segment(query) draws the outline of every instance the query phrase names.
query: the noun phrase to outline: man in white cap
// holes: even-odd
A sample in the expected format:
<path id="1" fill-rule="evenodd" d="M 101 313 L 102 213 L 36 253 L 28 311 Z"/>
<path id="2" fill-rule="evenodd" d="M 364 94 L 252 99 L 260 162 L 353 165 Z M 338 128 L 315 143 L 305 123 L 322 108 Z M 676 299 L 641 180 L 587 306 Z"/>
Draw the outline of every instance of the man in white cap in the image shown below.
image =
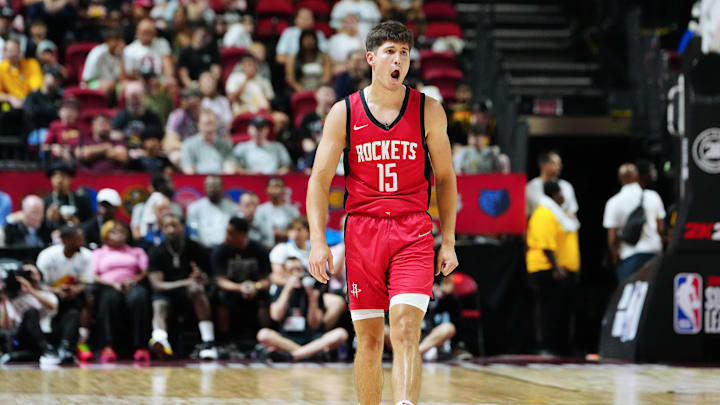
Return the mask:
<path id="1" fill-rule="evenodd" d="M 116 190 L 109 188 L 104 188 L 99 191 L 96 198 L 97 202 L 97 211 L 95 216 L 82 224 L 82 229 L 84 233 L 87 245 L 90 249 L 94 249 L 98 247 L 102 244 L 100 236 L 100 230 L 103 224 L 109 220 L 115 219 L 115 215 L 122 202 L 121 198 Z"/>

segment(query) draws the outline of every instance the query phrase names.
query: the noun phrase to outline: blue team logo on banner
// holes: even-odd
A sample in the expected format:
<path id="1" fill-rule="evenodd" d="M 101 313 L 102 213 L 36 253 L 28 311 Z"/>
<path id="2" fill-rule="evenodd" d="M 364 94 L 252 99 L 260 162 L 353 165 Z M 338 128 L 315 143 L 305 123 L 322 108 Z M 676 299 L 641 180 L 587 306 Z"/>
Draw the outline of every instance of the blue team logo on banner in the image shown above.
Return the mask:
<path id="1" fill-rule="evenodd" d="M 494 218 L 498 217 L 505 213 L 509 209 L 511 201 L 509 192 L 507 189 L 495 190 L 487 190 L 483 189 L 480 193 L 478 204 L 481 210 L 488 215 Z"/>
<path id="2" fill-rule="evenodd" d="M 703 297 L 702 296 L 702 277 L 696 273 L 678 273 L 674 279 L 674 329 L 677 334 L 698 334 L 702 328 L 702 321 L 701 310 Z"/>

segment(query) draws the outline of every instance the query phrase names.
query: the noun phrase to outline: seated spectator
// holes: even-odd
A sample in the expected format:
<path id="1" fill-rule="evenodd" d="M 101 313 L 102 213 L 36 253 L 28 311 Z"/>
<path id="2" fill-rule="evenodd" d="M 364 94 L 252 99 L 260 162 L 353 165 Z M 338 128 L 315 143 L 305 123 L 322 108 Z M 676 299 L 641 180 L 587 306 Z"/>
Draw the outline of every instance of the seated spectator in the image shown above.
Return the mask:
<path id="1" fill-rule="evenodd" d="M 345 70 L 349 54 L 356 51 L 364 52 L 365 47 L 363 37 L 358 30 L 358 17 L 354 14 L 346 14 L 342 19 L 342 24 L 337 33 L 332 36 L 329 40 L 328 49 L 328 55 L 330 59 L 333 73 L 338 73 Z"/>
<path id="2" fill-rule="evenodd" d="M 50 180 L 53 192 L 44 199 L 46 210 L 45 219 L 53 230 L 68 222 L 74 222 L 76 225 L 88 220 L 92 215 L 92 208 L 89 197 L 86 192 L 78 190 L 73 192 L 70 188 L 72 180 L 75 175 L 75 170 L 73 166 L 67 162 L 61 161 L 50 163 L 46 173 Z"/>
<path id="3" fill-rule="evenodd" d="M 29 31 L 29 37 L 25 49 L 24 56 L 31 58 L 37 58 L 36 52 L 38 44 L 47 39 L 47 32 L 48 30 L 47 25 L 44 20 L 40 19 L 35 19 L 30 22 Z"/>
<path id="4" fill-rule="evenodd" d="M 252 16 L 247 14 L 242 17 L 242 20 L 237 14 L 231 13 L 227 13 L 224 15 L 225 21 L 228 25 L 227 30 L 222 37 L 222 48 L 248 48 L 253 44 L 252 34 L 254 31 L 255 25 Z"/>
<path id="5" fill-rule="evenodd" d="M 154 206 L 154 201 L 163 197 L 171 200 L 171 212 L 176 215 L 183 216 L 183 209 L 176 203 L 172 201 L 175 191 L 173 182 L 170 176 L 165 173 L 157 172 L 152 174 L 148 188 L 149 196 L 144 202 L 139 202 L 133 206 L 131 217 L 131 227 L 133 238 L 137 240 L 141 238 L 147 231 L 147 227 L 152 223 L 156 222 Z"/>
<path id="6" fill-rule="evenodd" d="M 36 146 L 43 143 L 47 135 L 48 128 L 52 122 L 58 119 L 58 111 L 60 108 L 62 97 L 60 90 L 62 83 L 62 73 L 53 67 L 49 67 L 43 70 L 43 83 L 40 89 L 29 93 L 22 106 L 26 121 L 30 123 L 31 128 L 31 132 L 28 138 L 28 145 Z"/>
<path id="7" fill-rule="evenodd" d="M 292 220 L 287 230 L 288 240 L 285 242 L 279 243 L 270 251 L 269 258 L 273 272 L 278 274 L 282 274 L 282 267 L 286 260 L 291 257 L 299 259 L 305 268 L 309 269 L 310 242 L 309 239 L 309 225 L 307 219 L 303 217 L 299 217 Z"/>
<path id="8" fill-rule="evenodd" d="M 114 94 L 117 86 L 124 79 L 123 75 L 122 56 L 125 45 L 121 30 L 116 29 L 109 29 L 104 32 L 104 42 L 94 47 L 89 53 L 85 61 L 82 74 L 82 84 L 91 89 L 101 90 L 107 94 Z"/>
<path id="9" fill-rule="evenodd" d="M 287 188 L 283 179 L 279 177 L 273 177 L 268 180 L 265 190 L 270 200 L 258 206 L 255 215 L 255 220 L 263 224 L 269 224 L 274 236 L 274 240 L 273 245 L 288 240 L 287 230 L 293 220 L 300 217 L 300 213 L 296 206 L 286 202 Z"/>
<path id="10" fill-rule="evenodd" d="M 111 124 L 109 116 L 104 113 L 100 113 L 93 118 L 90 136 L 84 136 L 81 140 L 80 144 L 76 147 L 74 155 L 79 164 L 79 170 L 95 173 L 103 173 L 123 170 L 129 158 L 128 151 L 123 140 L 111 139 Z"/>
<path id="11" fill-rule="evenodd" d="M 49 127 L 47 136 L 40 150 L 48 153 L 48 160 L 55 160 L 74 161 L 74 150 L 80 143 L 82 137 L 83 137 L 78 120 L 79 114 L 79 105 L 76 99 L 70 98 L 62 101 L 59 113 L 60 119 L 51 123 Z"/>
<path id="12" fill-rule="evenodd" d="M 23 59 L 19 42 L 15 39 L 11 38 L 5 41 L 4 48 L 4 59 L 0 64 L 0 103 L 3 107 L 0 113 L 0 135 L 16 137 L 25 133 L 26 127 L 22 110 L 23 104 L 28 94 L 41 88 L 43 79 L 41 67 L 37 60 L 31 58 Z"/>
<path id="13" fill-rule="evenodd" d="M 11 214 L 6 217 L 6 223 L 4 227 L 4 246 L 9 247 L 45 247 L 51 243 L 51 228 L 42 220 L 45 213 L 45 205 L 42 199 L 35 195 L 28 195 L 23 200 L 20 212 Z"/>
<path id="14" fill-rule="evenodd" d="M 141 69 L 145 66 L 151 67 L 155 74 L 170 77 L 174 76 L 174 64 L 170 46 L 167 40 L 156 36 L 156 30 L 155 23 L 150 19 L 147 18 L 140 21 L 137 26 L 136 37 L 137 39 L 123 49 L 123 64 L 125 72 L 132 78 L 139 78 Z"/>
<path id="15" fill-rule="evenodd" d="M 217 118 L 213 112 L 209 110 L 201 110 L 199 122 L 199 133 L 184 140 L 182 144 L 180 159 L 180 163 L 183 173 L 188 174 L 209 174 L 234 173 L 234 165 L 232 161 L 232 143 L 227 136 L 219 136 L 217 128 Z"/>
<path id="16" fill-rule="evenodd" d="M 200 75 L 199 84 L 203 97 L 200 108 L 212 110 L 219 119 L 220 134 L 225 136 L 229 134 L 233 116 L 228 98 L 218 93 L 218 80 L 211 72 L 205 72 Z"/>
<path id="17" fill-rule="evenodd" d="M 154 291 L 152 303 L 153 309 L 153 329 L 150 346 L 158 357 L 172 356 L 173 352 L 169 340 L 167 322 L 168 314 L 192 314 L 197 318 L 203 346 L 199 354 L 200 359 L 218 359 L 218 354 L 215 346 L 214 325 L 211 319 L 211 309 L 205 287 L 208 280 L 207 275 L 210 269 L 209 254 L 204 247 L 185 236 L 184 228 L 180 218 L 171 214 L 161 218 L 162 231 L 166 241 L 151 251 L 149 263 L 149 278 Z"/>
<path id="18" fill-rule="evenodd" d="M 61 243 L 49 247 L 40 252 L 37 259 L 37 267 L 43 275 L 43 281 L 59 299 L 59 305 L 58 312 L 53 321 L 66 337 L 67 341 L 60 343 L 64 350 L 71 352 L 73 347 L 77 346 L 77 356 L 82 361 L 87 361 L 94 357 L 87 344 L 89 338 L 94 301 L 89 288 L 94 280 L 91 267 L 91 251 L 85 247 L 85 241 L 82 230 L 75 226 L 66 226 L 60 229 Z"/>
<path id="19" fill-rule="evenodd" d="M 93 250 L 102 245 L 102 241 L 100 235 L 101 228 L 107 222 L 111 220 L 116 220 L 115 215 L 122 204 L 122 200 L 118 192 L 111 188 L 104 188 L 99 190 L 96 197 L 97 205 L 97 211 L 94 217 L 85 222 L 81 225 L 83 232 L 85 241 L 88 247 Z"/>
<path id="20" fill-rule="evenodd" d="M 299 170 L 303 170 L 306 174 L 310 174 L 313 164 L 317 147 L 322 136 L 323 122 L 336 100 L 335 93 L 332 87 L 328 86 L 322 86 L 316 91 L 315 96 L 317 103 L 315 111 L 306 114 L 301 123 L 297 131 L 298 143 L 300 144 L 301 152 L 297 166 Z"/>
<path id="21" fill-rule="evenodd" d="M 37 45 L 36 58 L 43 70 L 47 68 L 53 67 L 62 73 L 63 79 L 68 79 L 68 71 L 58 61 L 58 48 L 51 40 L 44 40 Z"/>
<path id="22" fill-rule="evenodd" d="M 149 251 L 151 249 L 159 245 L 164 241 L 164 237 L 161 226 L 161 220 L 164 216 L 172 213 L 172 208 L 170 200 L 164 195 L 157 196 L 159 197 L 148 201 L 148 205 L 152 210 L 154 214 L 154 221 L 148 223 L 144 233 L 142 233 L 139 241 L 142 247 Z"/>
<path id="23" fill-rule="evenodd" d="M 114 362 L 117 358 L 114 348 L 115 339 L 121 329 L 129 329 L 132 333 L 132 346 L 135 350 L 133 359 L 140 362 L 150 360 L 150 354 L 146 347 L 150 337 L 148 326 L 150 322 L 149 315 L 150 298 L 147 289 L 140 283 L 146 276 L 148 261 L 146 253 L 140 248 L 131 247 L 127 243 L 129 232 L 124 224 L 117 221 L 109 221 L 103 225 L 101 233 L 103 246 L 92 252 L 92 267 L 98 290 L 98 305 L 97 324 L 100 344 L 103 349 L 101 353 L 101 363 Z M 129 322 L 124 321 L 129 317 Z"/>
<path id="24" fill-rule="evenodd" d="M 286 260 L 280 274 L 280 282 L 271 286 L 270 293 L 272 300 L 270 307 L 270 318 L 279 325 L 277 331 L 266 328 L 261 329 L 257 335 L 257 339 L 263 346 L 269 350 L 268 357 L 274 361 L 297 361 L 307 359 L 319 354 L 325 354 L 346 342 L 348 338 L 348 332 L 342 328 L 336 328 L 323 334 L 324 308 L 320 290 L 312 277 L 308 276 L 305 269 L 300 260 L 291 257 Z"/>
<path id="25" fill-rule="evenodd" d="M 365 51 L 357 51 L 349 53 L 346 65 L 346 70 L 335 78 L 334 85 L 335 92 L 338 99 L 342 99 L 370 84 L 370 69 L 365 57 Z"/>
<path id="26" fill-rule="evenodd" d="M 262 116 L 257 116 L 251 120 L 248 130 L 251 140 L 239 143 L 233 148 L 232 153 L 237 165 L 237 172 L 251 174 L 284 174 L 289 172 L 292 162 L 289 154 L 286 148 L 279 142 L 268 140 L 271 124 Z"/>
<path id="27" fill-rule="evenodd" d="M 232 217 L 228 224 L 224 243 L 214 248 L 211 255 L 211 266 L 215 281 L 218 288 L 216 298 L 218 303 L 217 312 L 217 331 L 223 338 L 227 338 L 233 324 L 242 327 L 241 334 L 250 338 L 254 337 L 258 330 L 269 323 L 267 311 L 267 291 L 269 286 L 268 277 L 271 271 L 267 250 L 260 245 L 250 240 L 248 236 L 249 225 L 247 221 L 238 217 Z M 242 319 L 236 319 L 233 323 L 232 314 L 237 312 L 237 308 L 243 308 Z"/>
<path id="28" fill-rule="evenodd" d="M 347 15 L 354 15 L 358 21 L 358 30 L 363 39 L 372 27 L 379 23 L 381 19 L 381 14 L 377 4 L 372 0 L 341 0 L 333 5 L 330 17 L 330 27 L 340 31 Z"/>
<path id="29" fill-rule="evenodd" d="M 202 92 L 198 89 L 193 87 L 182 90 L 181 95 L 180 107 L 173 111 L 168 118 L 165 130 L 165 137 L 163 140 L 163 149 L 171 157 L 179 152 L 183 141 L 198 133 L 198 122 L 201 108 Z"/>
<path id="30" fill-rule="evenodd" d="M 489 146 L 490 138 L 486 132 L 485 128 L 475 126 L 469 129 L 468 138 L 468 146 L 462 148 L 458 150 L 455 163 L 455 169 L 457 173 L 467 174 L 490 173 L 502 172 L 502 164 L 500 158 L 500 152 L 498 146 Z"/>
<path id="31" fill-rule="evenodd" d="M 206 72 L 210 72 L 215 78 L 219 78 L 221 71 L 219 63 L 219 54 L 216 46 L 212 44 L 210 35 L 207 28 L 203 25 L 199 25 L 194 29 L 192 39 L 191 45 L 182 49 L 178 62 L 178 71 L 180 80 L 183 87 L 198 87 L 198 81 L 202 73 Z"/>
<path id="32" fill-rule="evenodd" d="M 249 224 L 249 230 L 248 234 L 250 239 L 251 240 L 263 246 L 267 249 L 271 249 L 274 244 L 274 235 L 272 231 L 272 227 L 268 223 L 264 223 L 262 218 L 256 216 L 255 214 L 256 210 L 260 203 L 258 195 L 251 191 L 246 191 L 240 196 L 239 207 L 240 214 Z"/>
<path id="33" fill-rule="evenodd" d="M 228 78 L 226 82 L 226 93 L 232 105 L 233 114 L 235 115 L 246 112 L 256 113 L 260 111 L 270 111 L 271 107 L 271 102 L 275 96 L 272 86 L 269 80 L 258 75 L 258 60 L 251 54 L 245 54 L 239 63 L 241 67 L 240 71 L 234 71 Z"/>
<path id="34" fill-rule="evenodd" d="M 5 263 L 4 267 L 16 267 L 9 271 L 5 269 L 3 284 L 13 283 L 12 289 L 6 287 L 0 294 L 0 330 L 10 334 L 13 340 L 19 343 L 18 350 L 28 350 L 39 356 L 40 365 L 56 365 L 62 362 L 71 362 L 73 357 L 71 352 L 65 347 L 61 355 L 48 341 L 47 335 L 52 333 L 52 318 L 57 313 L 58 299 L 53 293 L 45 289 L 41 282 L 42 276 L 35 266 L 30 264 L 22 265 L 18 263 Z M 30 272 L 29 280 L 21 276 L 21 271 Z M 3 361 L 12 359 L 12 354 L 7 354 Z"/>
<path id="35" fill-rule="evenodd" d="M 448 134 L 453 145 L 460 144 L 464 145 L 468 143 L 467 138 L 469 129 L 472 125 L 472 91 L 469 83 L 460 80 L 455 88 L 455 102 L 449 106 Z"/>
<path id="36" fill-rule="evenodd" d="M 318 40 L 314 32 L 310 30 L 303 30 L 300 36 L 300 46 L 298 52 L 293 56 L 289 56 L 285 63 L 286 83 L 296 91 L 316 90 L 323 84 L 329 82 L 331 78 L 330 60 L 327 54 L 321 51 L 318 45 Z"/>
<path id="37" fill-rule="evenodd" d="M 153 70 L 141 70 L 142 83 L 145 90 L 144 105 L 150 111 L 157 114 L 164 126 L 171 112 L 175 110 L 176 106 L 176 99 L 178 99 L 181 91 L 178 80 L 173 77 L 160 77 L 156 75 Z"/>
<path id="38" fill-rule="evenodd" d="M 129 83 L 125 89 L 125 108 L 117 112 L 112 121 L 112 139 L 124 139 L 128 148 L 136 148 L 140 147 L 141 141 L 141 135 L 146 128 L 163 128 L 159 116 L 148 109 L 145 103 L 146 95 L 144 88 L 140 83 Z"/>
<path id="39" fill-rule="evenodd" d="M 142 143 L 141 149 L 134 149 L 130 151 L 128 167 L 129 170 L 152 173 L 171 173 L 177 169 L 175 167 L 162 149 L 162 139 L 164 136 L 163 132 L 158 128 L 151 127 L 144 130 L 141 135 Z"/>
<path id="40" fill-rule="evenodd" d="M 300 42 L 301 32 L 313 29 L 315 23 L 313 14 L 311 10 L 306 8 L 300 8 L 295 15 L 294 26 L 286 28 L 282 33 L 276 45 L 276 61 L 281 64 L 285 64 L 289 59 L 297 54 L 300 48 Z M 327 40 L 324 34 L 318 30 L 313 31 L 317 38 L 318 49 L 322 52 L 327 52 Z"/>
<path id="41" fill-rule="evenodd" d="M 224 241 L 224 232 L 230 219 L 238 214 L 239 208 L 237 204 L 225 196 L 222 177 L 211 175 L 205 178 L 204 184 L 206 196 L 190 204 L 187 208 L 187 222 L 188 226 L 196 235 L 196 240 L 207 247 L 213 247 L 220 244 Z"/>

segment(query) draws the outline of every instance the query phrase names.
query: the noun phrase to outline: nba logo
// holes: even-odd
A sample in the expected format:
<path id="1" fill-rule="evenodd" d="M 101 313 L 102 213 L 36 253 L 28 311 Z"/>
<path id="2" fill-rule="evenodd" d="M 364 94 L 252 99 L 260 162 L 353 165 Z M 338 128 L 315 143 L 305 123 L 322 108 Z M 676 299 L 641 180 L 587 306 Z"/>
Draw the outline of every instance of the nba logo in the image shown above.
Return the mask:
<path id="1" fill-rule="evenodd" d="M 674 283 L 674 329 L 677 334 L 698 334 L 702 327 L 702 317 L 701 313 L 702 299 L 702 277 L 696 273 L 680 273 L 675 276 Z"/>

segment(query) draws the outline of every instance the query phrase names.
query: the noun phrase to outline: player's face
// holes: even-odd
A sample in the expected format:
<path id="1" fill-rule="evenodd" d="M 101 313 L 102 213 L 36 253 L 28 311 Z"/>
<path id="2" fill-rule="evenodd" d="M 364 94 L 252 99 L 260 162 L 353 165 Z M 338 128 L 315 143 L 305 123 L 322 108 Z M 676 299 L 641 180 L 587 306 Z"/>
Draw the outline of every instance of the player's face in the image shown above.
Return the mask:
<path id="1" fill-rule="evenodd" d="M 396 42 L 388 41 L 377 48 L 376 52 L 368 52 L 366 56 L 368 63 L 372 66 L 373 76 L 373 80 L 378 82 L 388 89 L 393 90 L 401 87 L 410 65 L 410 49 L 408 44 Z"/>

